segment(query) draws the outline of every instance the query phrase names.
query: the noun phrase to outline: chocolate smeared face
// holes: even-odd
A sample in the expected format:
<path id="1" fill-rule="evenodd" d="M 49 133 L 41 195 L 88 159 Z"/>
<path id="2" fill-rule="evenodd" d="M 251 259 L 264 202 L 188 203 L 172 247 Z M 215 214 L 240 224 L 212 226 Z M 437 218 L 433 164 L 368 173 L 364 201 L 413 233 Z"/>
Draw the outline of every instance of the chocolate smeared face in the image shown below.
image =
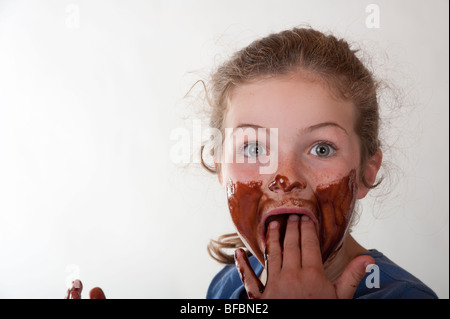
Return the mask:
<path id="1" fill-rule="evenodd" d="M 227 193 L 229 210 L 234 224 L 243 242 L 261 262 L 264 260 L 263 252 L 261 249 L 261 243 L 259 240 L 259 236 L 260 230 L 258 226 L 261 222 L 262 217 L 259 213 L 259 207 L 263 194 L 264 194 L 261 188 L 263 182 L 254 182 L 244 183 L 238 182 L 234 183 L 230 181 L 227 185 Z"/>
<path id="2" fill-rule="evenodd" d="M 280 242 L 283 242 L 288 217 L 290 214 L 307 215 L 315 222 L 321 249 L 323 262 L 327 261 L 332 255 L 338 251 L 349 225 L 353 211 L 357 193 L 356 180 L 356 171 L 352 170 L 349 174 L 337 181 L 326 185 L 319 185 L 311 192 L 293 192 L 287 188 L 277 199 L 273 199 L 273 190 L 269 189 L 271 184 L 264 189 L 262 181 L 254 181 L 246 183 L 230 181 L 227 185 L 228 205 L 232 219 L 241 238 L 245 244 L 258 259 L 262 263 L 264 263 L 265 235 L 269 223 L 273 220 L 277 220 L 280 225 Z M 309 198 L 303 198 L 305 194 L 310 194 Z M 306 184 L 303 189 L 307 188 Z"/>
<path id="3" fill-rule="evenodd" d="M 328 84 L 303 76 L 301 70 L 299 74 L 288 74 L 281 76 L 265 77 L 237 86 L 232 91 L 223 123 L 225 129 L 224 146 L 224 154 L 234 155 L 229 157 L 222 156 L 219 181 L 226 183 L 230 214 L 240 236 L 248 249 L 264 264 L 266 228 L 271 220 L 277 220 L 280 224 L 281 237 L 284 236 L 286 220 L 290 214 L 307 215 L 314 222 L 318 236 L 323 261 L 331 261 L 333 255 L 341 246 L 350 222 L 356 199 L 364 197 L 368 190 L 364 185 L 359 183 L 362 164 L 366 175 L 367 163 L 361 163 L 360 139 L 355 130 L 358 117 L 355 106 L 352 101 L 339 99 L 329 89 Z M 261 171 L 267 164 L 267 158 L 277 152 L 275 171 Z M 248 134 L 241 138 L 235 138 L 241 128 L 249 133 L 253 129 L 258 131 L 253 134 Z M 272 128 L 277 129 L 276 138 L 272 138 Z M 265 128 L 266 136 L 260 132 L 260 128 Z M 230 157 L 234 161 L 227 161 Z"/>
<path id="4" fill-rule="evenodd" d="M 318 206 L 320 227 L 319 238 L 322 255 L 322 260 L 324 263 L 340 248 L 344 236 L 349 227 L 357 196 L 356 171 L 352 170 L 349 175 L 337 182 L 330 185 L 317 187 L 315 194 Z"/>

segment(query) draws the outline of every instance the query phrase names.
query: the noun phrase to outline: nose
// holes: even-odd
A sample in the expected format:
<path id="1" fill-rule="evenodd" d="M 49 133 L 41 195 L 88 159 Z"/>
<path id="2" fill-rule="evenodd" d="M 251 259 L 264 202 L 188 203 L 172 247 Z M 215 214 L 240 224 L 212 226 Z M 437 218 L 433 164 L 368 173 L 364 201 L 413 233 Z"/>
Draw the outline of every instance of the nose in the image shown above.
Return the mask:
<path id="1" fill-rule="evenodd" d="M 301 190 L 305 188 L 306 188 L 306 183 L 302 181 L 297 181 L 290 183 L 289 179 L 285 176 L 284 176 L 277 174 L 274 179 L 269 185 L 268 187 L 270 191 L 275 192 L 290 192 L 295 189 Z"/>
<path id="2" fill-rule="evenodd" d="M 307 179 L 305 174 L 308 168 L 299 157 L 298 152 L 294 149 L 287 147 L 284 152 L 279 152 L 278 155 L 277 171 L 272 175 L 273 179 L 269 181 L 268 187 L 270 191 L 277 193 L 283 193 L 304 190 L 307 186 Z"/>

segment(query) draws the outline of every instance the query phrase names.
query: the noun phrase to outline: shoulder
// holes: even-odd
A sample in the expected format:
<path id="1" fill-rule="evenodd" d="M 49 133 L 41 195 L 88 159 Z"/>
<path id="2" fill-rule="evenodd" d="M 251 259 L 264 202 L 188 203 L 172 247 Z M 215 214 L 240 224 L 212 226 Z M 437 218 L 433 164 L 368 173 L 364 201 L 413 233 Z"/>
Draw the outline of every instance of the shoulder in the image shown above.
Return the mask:
<path id="1" fill-rule="evenodd" d="M 393 262 L 377 250 L 371 250 L 369 254 L 375 259 L 375 266 L 370 269 L 359 285 L 355 293 L 354 298 L 363 299 L 438 299 L 437 295 L 427 286 L 417 278 Z"/>
<path id="2" fill-rule="evenodd" d="M 245 291 L 244 287 L 241 280 L 238 272 L 234 264 L 229 264 L 231 265 L 226 265 L 215 275 L 210 284 L 207 292 L 206 299 L 235 299 L 240 298 Z M 259 274 L 262 270 L 262 266 L 254 256 L 249 257 L 250 263 L 256 274 Z"/>
<path id="3" fill-rule="evenodd" d="M 206 297 L 208 299 L 220 299 L 229 298 L 239 284 L 240 279 L 238 274 L 233 265 L 226 265 L 216 274 L 209 285 Z"/>

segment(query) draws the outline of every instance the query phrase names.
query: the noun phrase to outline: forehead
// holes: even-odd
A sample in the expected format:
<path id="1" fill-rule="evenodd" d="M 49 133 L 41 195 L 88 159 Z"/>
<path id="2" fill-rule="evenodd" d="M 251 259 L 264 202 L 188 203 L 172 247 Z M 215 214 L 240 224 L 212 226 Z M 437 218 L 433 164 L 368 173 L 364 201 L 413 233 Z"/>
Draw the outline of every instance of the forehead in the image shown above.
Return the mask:
<path id="1" fill-rule="evenodd" d="M 269 128 L 274 127 L 282 129 L 302 129 L 325 122 L 335 122 L 344 127 L 349 131 L 353 131 L 355 120 L 355 108 L 352 102 L 336 98 L 322 82 L 300 77 L 285 76 L 263 79 L 239 86 L 234 89 L 230 97 L 227 113 L 225 117 L 225 127 L 235 127 L 243 123 L 249 123 Z"/>

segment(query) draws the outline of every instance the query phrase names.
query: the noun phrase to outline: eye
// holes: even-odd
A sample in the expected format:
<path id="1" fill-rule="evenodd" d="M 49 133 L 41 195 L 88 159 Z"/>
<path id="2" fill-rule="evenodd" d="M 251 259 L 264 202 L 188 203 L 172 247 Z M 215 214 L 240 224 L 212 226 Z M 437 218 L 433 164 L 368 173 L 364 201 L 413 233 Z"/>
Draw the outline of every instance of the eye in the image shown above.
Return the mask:
<path id="1" fill-rule="evenodd" d="M 244 156 L 249 157 L 258 157 L 266 154 L 267 153 L 265 147 L 257 142 L 252 142 L 254 143 L 249 143 L 245 144 L 243 148 Z"/>
<path id="2" fill-rule="evenodd" d="M 328 157 L 334 155 L 336 151 L 336 148 L 330 144 L 326 142 L 321 142 L 313 146 L 310 153 L 316 156 L 321 157 Z"/>

